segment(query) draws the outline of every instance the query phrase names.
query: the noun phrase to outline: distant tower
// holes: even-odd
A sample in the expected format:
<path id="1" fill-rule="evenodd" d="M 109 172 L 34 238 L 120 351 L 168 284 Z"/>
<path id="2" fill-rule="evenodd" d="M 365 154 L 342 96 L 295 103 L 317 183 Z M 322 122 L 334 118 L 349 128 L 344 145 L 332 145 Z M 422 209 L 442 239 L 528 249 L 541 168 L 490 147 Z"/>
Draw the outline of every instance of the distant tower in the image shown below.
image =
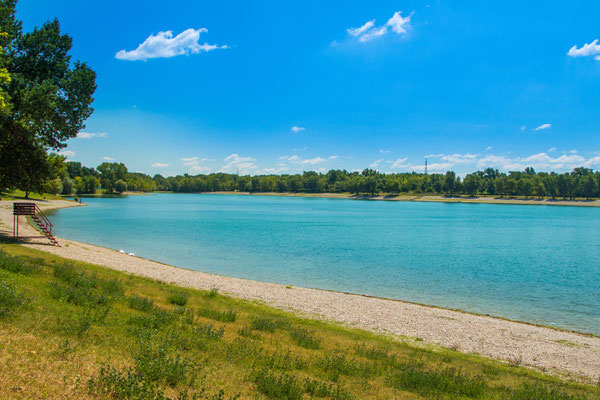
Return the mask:
<path id="1" fill-rule="evenodd" d="M 424 171 L 427 176 L 428 173 L 428 166 L 427 159 L 425 159 L 425 167 Z"/>

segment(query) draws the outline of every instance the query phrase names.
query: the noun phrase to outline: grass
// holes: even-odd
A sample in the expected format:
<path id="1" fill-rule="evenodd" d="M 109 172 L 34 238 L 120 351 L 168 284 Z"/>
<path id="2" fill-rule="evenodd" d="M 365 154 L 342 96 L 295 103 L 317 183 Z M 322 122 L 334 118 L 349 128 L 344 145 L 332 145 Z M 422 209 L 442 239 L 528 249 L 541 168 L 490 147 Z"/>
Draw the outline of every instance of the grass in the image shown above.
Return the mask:
<path id="1" fill-rule="evenodd" d="M 306 319 L 256 303 L 232 298 L 217 292 L 185 289 L 89 264 L 69 261 L 15 244 L 3 243 L 0 249 L 0 398 L 70 398 L 93 399 L 105 398 L 166 400 L 171 399 L 340 399 L 476 399 L 545 400 L 594 399 L 600 397 L 600 386 L 562 380 L 520 367 L 417 342 L 396 341 L 386 337 L 321 321 Z"/>

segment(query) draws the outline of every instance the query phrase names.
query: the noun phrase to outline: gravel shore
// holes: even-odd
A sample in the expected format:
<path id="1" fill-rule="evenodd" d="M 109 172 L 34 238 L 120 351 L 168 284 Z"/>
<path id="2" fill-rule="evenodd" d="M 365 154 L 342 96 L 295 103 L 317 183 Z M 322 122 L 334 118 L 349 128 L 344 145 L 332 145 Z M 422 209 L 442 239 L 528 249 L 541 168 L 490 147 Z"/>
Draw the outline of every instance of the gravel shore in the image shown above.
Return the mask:
<path id="1" fill-rule="evenodd" d="M 61 247 L 51 246 L 46 239 L 30 239 L 23 245 L 63 257 L 101 265 L 114 269 L 179 285 L 202 289 L 215 289 L 239 298 L 263 301 L 271 306 L 376 332 L 421 339 L 426 342 L 536 368 L 553 374 L 570 375 L 597 382 L 600 378 L 600 337 L 591 336 L 495 318 L 398 301 L 329 291 L 296 287 L 220 276 L 171 266 L 88 244 L 59 238 Z M 12 236 L 12 201 L 0 201 L 0 235 Z M 76 202 L 56 201 L 37 201 L 42 209 L 77 206 Z M 23 218 L 21 225 L 21 234 L 36 234 Z"/>

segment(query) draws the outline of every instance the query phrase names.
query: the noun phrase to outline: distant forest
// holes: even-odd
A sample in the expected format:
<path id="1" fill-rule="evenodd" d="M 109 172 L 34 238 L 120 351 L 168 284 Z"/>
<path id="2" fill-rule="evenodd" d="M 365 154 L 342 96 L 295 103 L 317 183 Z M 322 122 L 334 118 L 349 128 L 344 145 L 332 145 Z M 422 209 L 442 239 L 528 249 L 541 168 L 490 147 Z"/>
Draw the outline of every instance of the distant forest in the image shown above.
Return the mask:
<path id="1" fill-rule="evenodd" d="M 233 174 L 219 173 L 191 176 L 187 174 L 166 178 L 158 174 L 153 177 L 142 173 L 130 173 L 123 163 L 103 163 L 94 169 L 83 166 L 78 162 L 66 162 L 60 177 L 50 185 L 55 193 L 69 194 L 120 193 L 127 191 L 151 192 L 156 191 L 167 191 L 188 193 L 224 191 L 298 193 L 348 193 L 360 195 L 395 194 L 466 195 L 493 195 L 503 197 L 544 197 L 569 199 L 578 198 L 600 198 L 600 173 L 584 167 L 576 168 L 571 173 L 537 172 L 532 168 L 527 168 L 523 171 L 514 171 L 507 174 L 491 168 L 469 174 L 462 179 L 450 171 L 443 174 L 404 173 L 384 174 L 372 169 L 366 169 L 361 172 L 349 172 L 345 170 L 331 170 L 325 174 L 309 171 L 292 175 L 274 175 L 240 176 Z"/>

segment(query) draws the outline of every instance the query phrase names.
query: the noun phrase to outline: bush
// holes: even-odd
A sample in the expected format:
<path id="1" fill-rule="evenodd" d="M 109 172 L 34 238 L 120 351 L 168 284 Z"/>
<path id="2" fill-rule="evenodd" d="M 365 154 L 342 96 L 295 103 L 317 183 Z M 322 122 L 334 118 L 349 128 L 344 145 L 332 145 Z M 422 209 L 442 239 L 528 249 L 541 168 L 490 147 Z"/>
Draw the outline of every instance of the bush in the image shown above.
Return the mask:
<path id="1" fill-rule="evenodd" d="M 211 324 L 200 324 L 195 328 L 195 333 L 202 336 L 212 340 L 217 340 L 221 339 L 224 333 L 224 328 L 216 328 Z"/>
<path id="2" fill-rule="evenodd" d="M 115 192 L 120 193 L 127 191 L 127 183 L 124 181 L 120 179 L 114 183 L 114 188 Z"/>
<path id="3" fill-rule="evenodd" d="M 171 304 L 179 306 L 184 306 L 187 304 L 189 296 L 186 292 L 181 291 L 171 294 L 168 298 L 168 302 Z"/>
<path id="4" fill-rule="evenodd" d="M 252 319 L 250 323 L 250 327 L 255 330 L 258 330 L 271 333 L 274 333 L 278 327 L 278 323 L 274 320 L 269 318 L 261 318 L 257 317 Z"/>
<path id="5" fill-rule="evenodd" d="M 0 275 L 0 318 L 5 317 L 12 314 L 20 307 L 27 303 L 27 299 L 21 292 L 16 289 L 12 283 L 7 278 Z"/>
<path id="6" fill-rule="evenodd" d="M 294 376 L 286 374 L 276 375 L 267 369 L 263 369 L 258 371 L 254 371 L 251 376 L 252 379 L 255 384 L 258 391 L 272 398 L 278 399 L 295 400 L 300 400 L 303 395 L 303 391 L 297 382 Z"/>
<path id="7" fill-rule="evenodd" d="M 188 382 L 192 364 L 189 360 L 183 359 L 178 355 L 173 355 L 169 354 L 169 349 L 168 342 L 162 340 L 158 345 L 149 340 L 142 340 L 140 348 L 135 360 L 135 370 L 147 380 L 152 382 L 159 381 L 163 381 L 170 386 L 174 386 L 178 383 L 184 383 Z"/>
<path id="8" fill-rule="evenodd" d="M 307 378 L 304 384 L 304 388 L 305 392 L 312 396 L 320 397 L 324 397 L 328 399 L 335 400 L 350 400 L 354 397 L 348 392 L 339 386 L 332 383 L 328 384 L 324 382 L 313 380 Z"/>

